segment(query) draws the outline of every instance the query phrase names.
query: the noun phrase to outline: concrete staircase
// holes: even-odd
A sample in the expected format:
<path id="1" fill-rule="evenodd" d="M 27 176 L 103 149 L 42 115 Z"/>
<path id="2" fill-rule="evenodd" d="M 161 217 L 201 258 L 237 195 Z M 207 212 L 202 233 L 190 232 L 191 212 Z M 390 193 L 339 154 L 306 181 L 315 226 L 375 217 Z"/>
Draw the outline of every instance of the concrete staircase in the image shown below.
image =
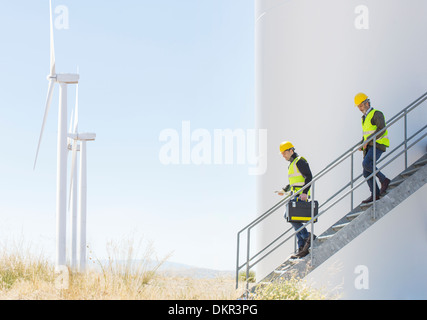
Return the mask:
<path id="1" fill-rule="evenodd" d="M 289 276 L 297 276 L 302 278 L 316 268 L 366 230 L 371 226 L 377 222 L 395 207 L 404 201 L 416 191 L 427 183 L 427 153 L 392 180 L 386 193 L 380 200 L 376 201 L 375 216 L 374 220 L 372 203 L 360 205 L 339 220 L 323 233 L 317 237 L 312 246 L 313 254 L 313 258 L 311 261 L 311 253 L 302 259 L 288 259 L 260 282 L 259 284 L 270 282 Z"/>

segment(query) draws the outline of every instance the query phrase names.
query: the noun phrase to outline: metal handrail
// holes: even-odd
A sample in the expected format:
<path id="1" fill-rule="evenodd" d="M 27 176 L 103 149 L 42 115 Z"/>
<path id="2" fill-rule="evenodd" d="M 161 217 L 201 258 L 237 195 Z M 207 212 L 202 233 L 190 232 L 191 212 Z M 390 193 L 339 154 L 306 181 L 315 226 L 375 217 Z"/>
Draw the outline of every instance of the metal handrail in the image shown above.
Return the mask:
<path id="1" fill-rule="evenodd" d="M 282 245 L 293 237 L 306 226 L 311 225 L 311 240 L 313 243 L 313 237 L 314 221 L 322 215 L 348 195 L 351 194 L 351 210 L 353 210 L 353 192 L 360 186 L 373 177 L 376 177 L 376 173 L 384 168 L 404 153 L 405 170 L 408 166 L 407 161 L 407 151 L 425 137 L 427 133 L 425 133 L 409 146 L 407 143 L 427 128 L 426 125 L 408 138 L 407 135 L 407 115 L 427 100 L 427 92 L 426 92 L 391 118 L 385 128 L 374 134 L 368 139 L 351 147 L 317 174 L 313 178 L 311 182 L 307 184 L 297 192 L 284 198 L 243 228 L 237 234 L 237 248 L 236 271 L 236 288 L 238 288 L 239 272 L 242 268 L 246 266 L 246 279 L 249 279 L 249 270 Z M 314 217 L 314 201 L 311 201 L 312 205 L 311 212 L 311 219 L 305 223 L 302 227 L 295 231 L 284 240 L 277 244 L 265 254 L 264 252 L 286 235 L 293 228 L 291 227 L 272 241 L 262 249 L 250 258 L 250 230 L 260 223 L 301 193 L 307 188 L 312 187 L 312 199 L 315 199 L 314 194 L 315 182 L 319 180 L 338 165 L 350 157 L 351 159 L 351 180 L 343 187 L 318 207 L 318 214 Z M 376 162 L 376 137 L 380 136 L 402 118 L 404 118 L 404 141 L 391 151 L 386 154 L 382 159 Z M 364 145 L 372 141 L 373 142 L 374 154 L 374 164 L 372 173 L 356 185 L 353 184 L 362 176 L 362 174 L 355 178 L 353 176 L 353 155 Z M 246 261 L 241 265 L 239 264 L 240 250 L 240 236 L 245 231 L 247 232 Z M 400 152 L 380 168 L 376 169 L 377 165 L 382 162 L 402 146 L 404 146 L 404 150 Z M 319 210 L 325 205 L 334 199 L 350 185 L 350 189 L 342 195 L 328 207 L 322 211 Z M 373 204 L 373 218 L 376 219 L 376 190 L 374 187 Z M 313 259 L 313 250 L 309 250 Z M 253 260 L 262 254 L 264 254 L 255 261 Z"/>

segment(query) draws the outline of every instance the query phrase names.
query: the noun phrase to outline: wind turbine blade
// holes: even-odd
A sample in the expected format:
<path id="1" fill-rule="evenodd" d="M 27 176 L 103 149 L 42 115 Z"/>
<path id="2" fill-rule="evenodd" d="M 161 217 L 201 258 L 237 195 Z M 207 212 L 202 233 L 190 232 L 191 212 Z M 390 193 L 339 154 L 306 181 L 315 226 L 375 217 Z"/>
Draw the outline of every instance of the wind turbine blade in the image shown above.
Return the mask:
<path id="1" fill-rule="evenodd" d="M 79 102 L 79 86 L 80 85 L 76 84 L 76 98 L 75 107 L 74 120 L 74 124 L 73 133 L 77 133 L 78 127 L 78 120 Z"/>
<path id="2" fill-rule="evenodd" d="M 55 59 L 54 39 L 53 19 L 52 8 L 52 0 L 49 1 L 50 11 L 50 76 L 54 76 L 56 74 L 56 70 L 55 65 L 56 64 Z"/>
<path id="3" fill-rule="evenodd" d="M 71 113 L 69 128 L 68 132 L 71 133 L 72 133 L 73 123 L 73 116 L 74 110 L 72 110 Z M 68 146 L 72 143 L 71 140 L 72 140 L 71 138 L 67 136 L 67 149 L 69 152 Z"/>
<path id="4" fill-rule="evenodd" d="M 49 83 L 48 91 L 47 95 L 45 111 L 43 121 L 37 148 L 36 155 L 34 163 L 33 171 L 35 169 L 38 155 L 42 138 L 47 117 L 50 107 L 52 99 L 55 82 L 52 80 L 50 80 Z"/>

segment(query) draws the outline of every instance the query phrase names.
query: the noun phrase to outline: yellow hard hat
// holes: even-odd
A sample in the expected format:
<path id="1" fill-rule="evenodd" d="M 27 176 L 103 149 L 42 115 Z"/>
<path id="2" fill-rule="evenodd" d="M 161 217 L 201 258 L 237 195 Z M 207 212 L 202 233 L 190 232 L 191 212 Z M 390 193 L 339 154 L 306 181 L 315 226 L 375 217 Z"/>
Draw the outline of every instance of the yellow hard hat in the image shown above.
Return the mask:
<path id="1" fill-rule="evenodd" d="M 284 151 L 294 147 L 292 143 L 288 141 L 285 141 L 280 144 L 280 153 L 283 153 Z"/>
<path id="2" fill-rule="evenodd" d="M 358 93 L 355 97 L 354 99 L 355 105 L 356 106 L 360 105 L 361 103 L 367 99 L 368 99 L 368 96 L 366 94 L 362 93 Z"/>

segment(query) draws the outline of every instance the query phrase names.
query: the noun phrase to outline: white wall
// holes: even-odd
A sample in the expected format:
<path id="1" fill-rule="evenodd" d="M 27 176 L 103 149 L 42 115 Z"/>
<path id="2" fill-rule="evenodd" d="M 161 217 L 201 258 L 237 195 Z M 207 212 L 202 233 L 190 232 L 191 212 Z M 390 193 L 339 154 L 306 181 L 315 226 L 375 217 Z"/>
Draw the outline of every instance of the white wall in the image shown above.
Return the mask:
<path id="1" fill-rule="evenodd" d="M 427 192 L 427 185 L 424 186 L 371 227 L 334 255 L 307 276 L 308 281 L 313 285 L 329 292 L 339 294 L 341 299 L 427 299 L 427 200 L 425 196 Z"/>
<path id="2" fill-rule="evenodd" d="M 354 105 L 353 98 L 356 93 L 362 91 L 369 95 L 372 105 L 385 113 L 386 119 L 392 116 L 427 91 L 427 42 L 425 38 L 427 34 L 427 0 L 367 0 L 361 1 L 345 0 L 255 0 L 256 10 L 256 116 L 258 129 L 268 129 L 267 172 L 257 177 L 258 203 L 257 212 L 261 214 L 281 199 L 272 192 L 287 184 L 287 162 L 279 154 L 280 141 L 288 140 L 294 143 L 297 152 L 307 158 L 314 175 L 361 139 L 361 113 Z M 349 160 L 316 186 L 316 199 L 322 202 L 337 188 L 345 184 L 350 178 Z M 259 229 L 257 241 L 259 249 L 290 225 L 283 220 L 283 210 L 280 210 Z M 257 275 L 260 279 L 286 258 L 290 252 L 291 246 L 280 250 L 261 263 L 257 269 Z M 349 211 L 349 200 L 329 212 L 316 226 L 317 235 Z M 425 124 L 426 115 L 424 110 L 417 111 L 409 117 L 409 128 L 411 132 Z M 368 29 L 359 29 L 360 13 L 355 13 L 355 8 L 363 3 L 368 10 Z M 390 131 L 392 148 L 402 141 L 404 128 L 400 125 Z M 411 152 L 410 161 L 416 160 L 425 150 L 424 142 Z M 385 170 L 385 174 L 392 177 L 403 169 L 401 162 Z M 370 194 L 364 185 L 356 196 L 356 205 Z M 361 155 L 359 152 L 355 158 L 355 175 L 361 173 Z"/>

